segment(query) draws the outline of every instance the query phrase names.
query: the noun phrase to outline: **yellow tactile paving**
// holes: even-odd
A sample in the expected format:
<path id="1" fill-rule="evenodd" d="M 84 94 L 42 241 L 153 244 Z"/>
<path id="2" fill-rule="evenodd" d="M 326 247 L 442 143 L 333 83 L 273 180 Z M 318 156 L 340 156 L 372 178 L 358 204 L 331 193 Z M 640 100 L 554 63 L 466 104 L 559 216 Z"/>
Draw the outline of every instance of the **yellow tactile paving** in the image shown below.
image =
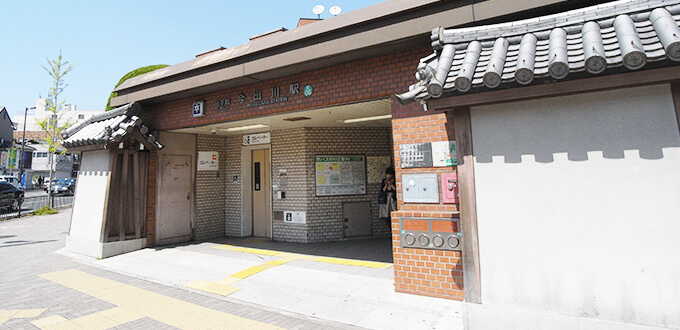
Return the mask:
<path id="1" fill-rule="evenodd" d="M 250 276 L 265 270 L 271 267 L 255 266 L 246 269 L 242 271 L 231 275 L 231 277 L 239 278 L 242 279 Z"/>
<path id="2" fill-rule="evenodd" d="M 34 321 L 31 322 L 32 324 L 41 329 L 56 329 L 59 325 L 69 321 L 67 319 L 59 315 L 55 315 L 49 317 Z"/>
<path id="3" fill-rule="evenodd" d="M 391 267 L 394 265 L 387 263 L 375 262 L 358 260 L 338 258 L 326 257 L 320 257 L 313 260 L 315 261 L 329 263 L 347 265 L 366 267 L 373 268 L 381 268 L 386 269 Z"/>
<path id="4" fill-rule="evenodd" d="M 241 247 L 239 247 L 231 245 L 219 245 L 212 248 L 218 249 L 229 250 L 234 251 L 255 254 L 266 255 L 272 256 L 281 254 L 283 252 L 277 251 L 267 250 L 261 249 Z"/>
<path id="5" fill-rule="evenodd" d="M 257 266 L 251 267 L 214 282 L 202 281 L 195 281 L 186 286 L 196 289 L 225 296 L 236 292 L 240 289 L 230 285 L 235 282 L 253 275 L 273 267 L 297 260 L 304 260 L 329 263 L 355 266 L 386 269 L 394 266 L 389 263 L 374 262 L 368 261 L 338 258 L 322 257 L 294 253 L 290 253 L 268 250 L 251 248 L 247 248 L 225 244 L 221 244 L 212 248 L 260 255 L 277 256 L 281 258 L 277 260 L 272 260 Z"/>
<path id="6" fill-rule="evenodd" d="M 14 310 L 0 310 L 0 325 L 1 325 L 13 318 L 30 318 L 37 317 L 48 309 L 16 309 Z"/>
<path id="7" fill-rule="evenodd" d="M 40 275 L 43 278 L 92 296 L 118 306 L 121 310 L 109 310 L 70 321 L 77 328 L 84 324 L 88 326 L 108 326 L 108 320 L 120 322 L 115 327 L 128 322 L 126 316 L 133 319 L 137 316 L 150 318 L 155 320 L 182 329 L 207 328 L 219 328 L 242 329 L 247 328 L 270 329 L 280 329 L 279 327 L 214 310 L 118 282 L 75 270 L 67 270 Z M 65 325 L 62 319 L 60 323 L 55 319 L 34 321 L 51 329 L 58 329 L 52 326 Z M 41 321 L 50 322 L 42 324 Z"/>
<path id="8" fill-rule="evenodd" d="M 296 260 L 306 260 L 338 264 L 357 266 L 363 267 L 387 269 L 394 265 L 390 263 L 375 262 L 359 260 L 327 257 L 321 257 L 302 254 L 280 252 L 278 251 L 240 247 L 232 245 L 224 244 L 212 248 L 256 254 L 275 256 L 279 256 L 283 259 L 268 262 L 267 264 L 272 264 L 276 262 L 281 262 L 280 264 Z M 287 260 L 284 262 L 280 261 Z"/>

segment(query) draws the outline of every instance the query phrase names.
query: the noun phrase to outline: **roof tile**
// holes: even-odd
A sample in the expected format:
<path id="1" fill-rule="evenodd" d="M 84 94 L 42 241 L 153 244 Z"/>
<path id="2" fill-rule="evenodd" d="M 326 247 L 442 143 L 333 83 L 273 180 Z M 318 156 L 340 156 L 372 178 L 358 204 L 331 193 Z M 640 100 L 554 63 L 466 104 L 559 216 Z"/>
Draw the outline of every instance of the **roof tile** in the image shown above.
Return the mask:
<path id="1" fill-rule="evenodd" d="M 447 93 L 465 93 L 507 85 L 515 87 L 514 83 L 527 84 L 541 80 L 569 79 L 570 73 L 587 71 L 594 75 L 623 66 L 630 70 L 644 69 L 648 62 L 659 62 L 663 65 L 675 65 L 680 59 L 680 0 L 621 0 L 595 6 L 537 18 L 494 25 L 453 29 L 433 28 L 431 37 L 435 54 L 422 59 L 417 77 L 417 83 L 409 87 L 409 92 L 396 96 L 403 103 L 440 97 Z M 494 51 L 494 46 L 500 40 L 507 40 L 506 52 Z M 452 62 L 441 61 L 441 56 L 450 57 L 450 48 L 455 50 Z M 490 62 L 495 66 L 491 71 L 488 67 Z"/>

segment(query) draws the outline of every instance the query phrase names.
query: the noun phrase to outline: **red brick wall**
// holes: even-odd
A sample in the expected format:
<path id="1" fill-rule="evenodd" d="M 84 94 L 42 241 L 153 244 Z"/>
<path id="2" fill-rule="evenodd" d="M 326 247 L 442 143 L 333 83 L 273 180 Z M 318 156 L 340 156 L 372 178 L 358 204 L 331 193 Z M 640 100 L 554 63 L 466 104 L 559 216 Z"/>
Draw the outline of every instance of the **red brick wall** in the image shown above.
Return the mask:
<path id="1" fill-rule="evenodd" d="M 314 108 L 387 97 L 406 91 L 409 85 L 415 82 L 415 69 L 420 59 L 432 52 L 428 47 L 380 56 L 362 59 L 286 77 L 254 84 L 161 104 L 144 106 L 146 123 L 159 130 L 175 129 L 236 120 L 297 110 Z M 280 87 L 281 96 L 289 97 L 288 102 L 278 103 L 255 107 L 246 107 L 246 103 L 252 102 L 253 91 L 262 90 L 263 99 L 269 98 L 269 94 L 273 86 Z M 303 87 L 308 84 L 313 86 L 314 92 L 311 97 L 306 97 L 301 94 L 290 95 L 288 91 L 290 83 L 299 83 L 301 93 Z M 201 100 L 205 102 L 206 111 L 204 117 L 193 118 L 191 110 L 192 103 Z M 227 110 L 215 110 L 215 101 L 230 97 L 232 106 Z M 247 101 L 241 104 L 236 99 L 241 92 L 247 96 Z"/>
<path id="2" fill-rule="evenodd" d="M 396 176 L 398 196 L 398 211 L 393 213 L 392 220 L 393 253 L 395 276 L 395 287 L 398 292 L 402 292 L 458 300 L 462 300 L 464 296 L 462 266 L 462 256 L 460 252 L 409 248 L 401 248 L 399 218 L 410 217 L 425 217 L 449 219 L 458 216 L 458 207 L 454 204 L 416 204 L 403 202 L 401 176 L 406 173 L 449 173 L 455 171 L 455 168 L 440 167 L 434 168 L 404 168 L 396 167 Z M 399 145 L 441 141 L 454 141 L 453 114 L 425 112 L 420 104 L 405 106 L 393 104 L 393 131 L 395 164 L 400 164 Z"/>

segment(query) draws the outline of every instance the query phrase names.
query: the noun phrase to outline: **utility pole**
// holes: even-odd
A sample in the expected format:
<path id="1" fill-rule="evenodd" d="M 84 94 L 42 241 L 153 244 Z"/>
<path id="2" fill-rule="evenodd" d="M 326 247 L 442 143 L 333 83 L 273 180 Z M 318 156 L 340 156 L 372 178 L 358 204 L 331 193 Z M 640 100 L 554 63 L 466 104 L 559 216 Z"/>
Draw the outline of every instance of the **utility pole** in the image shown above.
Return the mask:
<path id="1" fill-rule="evenodd" d="M 22 142 L 21 154 L 19 162 L 20 169 L 20 173 L 19 180 L 21 181 L 23 177 L 24 173 L 24 163 L 25 141 L 26 129 L 27 113 L 29 109 L 33 109 L 37 108 L 35 107 L 30 108 L 26 107 L 25 112 L 23 127 Z M 26 190 L 26 186 L 25 186 L 27 181 L 28 180 L 24 179 L 24 191 Z M 18 217 L 21 217 L 21 207 L 20 205 L 19 210 Z"/>

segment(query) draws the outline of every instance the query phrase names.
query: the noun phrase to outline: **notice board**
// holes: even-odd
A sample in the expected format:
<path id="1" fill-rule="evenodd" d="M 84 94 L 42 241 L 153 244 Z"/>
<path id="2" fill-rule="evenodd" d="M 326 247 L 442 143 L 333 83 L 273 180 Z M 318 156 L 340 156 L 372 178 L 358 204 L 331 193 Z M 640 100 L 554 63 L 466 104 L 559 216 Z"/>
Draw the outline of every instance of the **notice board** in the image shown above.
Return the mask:
<path id="1" fill-rule="evenodd" d="M 401 168 L 445 167 L 456 166 L 457 164 L 456 146 L 455 141 L 442 141 L 438 142 L 432 142 L 400 145 L 400 150 Z"/>
<path id="2" fill-rule="evenodd" d="M 366 194 L 366 164 L 364 155 L 327 155 L 325 156 L 315 156 L 316 196 L 359 195 Z"/>

